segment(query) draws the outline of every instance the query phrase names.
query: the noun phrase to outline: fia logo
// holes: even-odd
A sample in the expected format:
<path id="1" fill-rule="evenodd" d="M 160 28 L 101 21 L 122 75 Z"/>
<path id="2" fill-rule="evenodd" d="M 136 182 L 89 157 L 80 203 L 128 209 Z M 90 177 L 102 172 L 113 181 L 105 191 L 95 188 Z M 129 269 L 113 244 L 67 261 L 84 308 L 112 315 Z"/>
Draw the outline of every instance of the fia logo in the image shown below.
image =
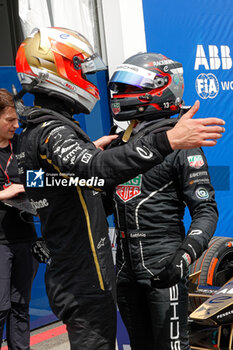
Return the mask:
<path id="1" fill-rule="evenodd" d="M 44 187 L 44 172 L 41 168 L 40 170 L 27 170 L 26 179 L 26 187 L 32 187 L 36 188 L 40 187 Z"/>
<path id="2" fill-rule="evenodd" d="M 197 76 L 195 84 L 196 90 L 199 96 L 203 99 L 211 98 L 212 99 L 216 97 L 219 91 L 219 84 L 218 80 L 214 74 L 210 73 L 206 74 L 202 73 Z"/>

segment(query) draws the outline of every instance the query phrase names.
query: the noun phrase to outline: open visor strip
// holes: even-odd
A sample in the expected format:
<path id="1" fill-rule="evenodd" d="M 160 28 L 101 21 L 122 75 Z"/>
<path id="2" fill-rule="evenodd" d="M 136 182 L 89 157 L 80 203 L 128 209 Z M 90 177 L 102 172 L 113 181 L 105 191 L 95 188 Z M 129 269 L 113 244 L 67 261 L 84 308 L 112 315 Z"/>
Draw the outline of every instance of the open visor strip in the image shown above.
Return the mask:
<path id="1" fill-rule="evenodd" d="M 102 60 L 98 55 L 99 54 L 95 53 L 93 55 L 89 57 L 81 64 L 82 70 L 84 74 L 88 73 L 92 73 L 103 70 L 106 70 L 107 68 L 103 61 Z"/>
<path id="2" fill-rule="evenodd" d="M 124 83 L 124 84 L 136 86 L 140 88 L 156 88 L 156 81 L 154 80 L 156 76 L 160 76 L 161 78 L 161 75 L 155 73 L 147 70 L 143 68 L 128 64 L 124 64 L 120 66 L 118 66 L 109 83 L 109 85 L 110 89 L 114 91 L 117 87 L 117 83 Z"/>

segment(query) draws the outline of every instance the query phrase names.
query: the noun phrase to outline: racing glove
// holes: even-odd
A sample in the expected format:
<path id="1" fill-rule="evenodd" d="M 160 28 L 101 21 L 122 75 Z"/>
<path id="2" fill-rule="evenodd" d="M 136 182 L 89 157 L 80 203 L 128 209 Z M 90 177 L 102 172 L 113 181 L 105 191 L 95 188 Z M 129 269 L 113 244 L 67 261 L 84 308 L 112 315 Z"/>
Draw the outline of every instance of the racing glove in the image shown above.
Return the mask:
<path id="1" fill-rule="evenodd" d="M 50 257 L 50 252 L 43 238 L 39 238 L 32 243 L 31 250 L 32 254 L 36 260 L 40 263 L 47 263 Z"/>
<path id="2" fill-rule="evenodd" d="M 176 251 L 175 255 L 170 256 L 162 259 L 155 265 L 154 264 L 154 269 L 157 271 L 151 279 L 152 287 L 159 288 L 167 288 L 171 287 L 179 282 L 186 274 L 188 270 L 189 265 L 195 261 L 202 253 L 202 249 L 199 243 L 194 238 L 187 237 L 182 244 L 180 248 Z"/>

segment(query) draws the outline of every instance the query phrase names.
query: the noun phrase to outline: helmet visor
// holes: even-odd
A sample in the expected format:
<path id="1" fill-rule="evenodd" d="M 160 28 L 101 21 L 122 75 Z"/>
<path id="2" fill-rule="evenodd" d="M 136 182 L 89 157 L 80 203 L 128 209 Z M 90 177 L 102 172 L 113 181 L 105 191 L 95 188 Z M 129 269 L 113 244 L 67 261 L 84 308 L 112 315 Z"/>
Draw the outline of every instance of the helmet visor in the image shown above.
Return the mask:
<path id="1" fill-rule="evenodd" d="M 97 53 L 94 53 L 93 55 L 89 57 L 81 64 L 82 70 L 84 74 L 90 73 L 94 73 L 102 70 L 106 70 L 107 68 L 106 66 L 100 57 Z"/>
<path id="2" fill-rule="evenodd" d="M 112 91 L 117 92 L 118 92 L 117 83 L 121 83 L 123 84 L 130 85 L 143 89 L 147 88 L 152 89 L 159 87 L 161 87 L 161 80 L 159 84 L 158 82 L 157 84 L 157 78 L 163 79 L 163 76 L 154 72 L 148 70 L 137 66 L 128 64 L 123 64 L 118 67 L 117 68 L 109 82 L 109 87 Z"/>

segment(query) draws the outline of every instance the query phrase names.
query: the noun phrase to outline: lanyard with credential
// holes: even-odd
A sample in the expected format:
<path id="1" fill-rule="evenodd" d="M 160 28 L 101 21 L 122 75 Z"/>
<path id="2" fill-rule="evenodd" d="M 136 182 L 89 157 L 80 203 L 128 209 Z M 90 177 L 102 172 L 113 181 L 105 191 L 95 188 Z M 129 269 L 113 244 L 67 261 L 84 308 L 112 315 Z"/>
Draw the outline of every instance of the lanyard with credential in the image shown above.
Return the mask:
<path id="1" fill-rule="evenodd" d="M 5 190 L 10 184 L 11 186 L 11 182 L 8 174 L 7 171 L 9 167 L 9 165 L 10 165 L 13 158 L 13 152 L 12 145 L 9 139 L 9 142 L 11 153 L 6 165 L 5 170 L 3 168 L 1 164 L 0 165 L 0 169 L 1 169 L 3 173 L 6 178 L 5 186 L 4 184 L 3 187 Z"/>

